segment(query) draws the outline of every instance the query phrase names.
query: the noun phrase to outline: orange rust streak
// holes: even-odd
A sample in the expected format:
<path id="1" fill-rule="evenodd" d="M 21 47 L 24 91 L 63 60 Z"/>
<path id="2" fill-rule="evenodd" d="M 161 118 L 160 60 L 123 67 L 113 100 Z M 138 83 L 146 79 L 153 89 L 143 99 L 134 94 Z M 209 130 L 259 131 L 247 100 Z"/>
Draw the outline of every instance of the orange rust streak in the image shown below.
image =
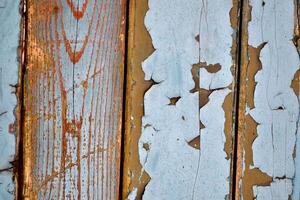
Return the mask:
<path id="1" fill-rule="evenodd" d="M 55 78 L 55 68 L 54 51 L 54 46 L 52 36 L 52 34 L 48 34 L 50 35 L 50 55 L 52 67 L 50 67 L 51 71 L 51 75 L 52 85 L 51 89 L 52 91 L 52 102 L 53 100 L 52 107 L 53 113 L 56 113 L 56 107 L 55 109 L 56 104 L 55 97 Z M 53 142 L 52 143 L 52 166 L 54 166 L 54 159 L 55 155 L 54 148 L 55 147 L 54 142 L 56 138 L 55 129 L 56 122 L 55 118 L 51 121 L 53 122 L 52 127 Z M 51 181 L 50 186 L 49 197 L 51 194 L 53 185 L 53 181 Z M 51 175 L 52 174 L 54 174 L 54 167 L 52 167 Z M 49 29 L 50 28 L 52 24 L 50 21 L 49 25 Z"/>
<path id="2" fill-rule="evenodd" d="M 85 0 L 84 4 L 83 2 L 82 10 L 77 10 L 74 5 L 72 1 L 70 0 L 66 0 L 68 5 L 70 8 L 75 19 L 76 18 L 78 20 L 82 18 L 83 17 L 87 7 L 88 1 L 89 0 Z M 96 0 L 95 1 L 96 3 Z"/>
<path id="3" fill-rule="evenodd" d="M 67 150 L 67 142 L 66 138 L 67 128 L 67 94 L 64 86 L 63 75 L 62 75 L 60 58 L 59 49 L 60 48 L 59 37 L 58 28 L 57 30 L 58 22 L 57 15 L 55 15 L 55 28 L 56 46 L 56 50 L 58 65 L 58 70 L 59 84 L 61 95 L 61 100 L 62 128 L 62 133 L 61 138 L 62 136 L 61 149 L 62 152 L 60 164 L 60 169 L 64 169 L 65 165 L 66 156 Z M 62 181 L 61 180 L 61 175 L 59 177 L 59 181 L 58 198 L 59 200 L 61 185 Z M 65 190 L 63 190 L 63 198 L 65 195 Z M 64 185 L 65 183 L 65 174 L 63 174 L 64 176 Z"/>
<path id="4" fill-rule="evenodd" d="M 72 48 L 69 40 L 67 37 L 63 22 L 62 11 L 62 9 L 60 9 L 60 14 L 61 18 L 60 19 L 60 23 L 62 31 L 63 40 L 65 47 L 66 50 L 72 63 L 74 64 L 78 62 L 81 58 L 83 54 L 89 39 L 91 31 L 92 24 L 92 20 L 93 21 L 96 9 L 96 5 L 97 1 L 95 1 L 93 8 L 91 20 L 89 23 L 88 29 L 88 33 L 87 34 L 84 38 L 83 44 L 79 51 L 76 52 L 72 50 Z M 61 8 L 62 8 L 62 4 L 61 0 L 60 0 L 60 4 Z"/>

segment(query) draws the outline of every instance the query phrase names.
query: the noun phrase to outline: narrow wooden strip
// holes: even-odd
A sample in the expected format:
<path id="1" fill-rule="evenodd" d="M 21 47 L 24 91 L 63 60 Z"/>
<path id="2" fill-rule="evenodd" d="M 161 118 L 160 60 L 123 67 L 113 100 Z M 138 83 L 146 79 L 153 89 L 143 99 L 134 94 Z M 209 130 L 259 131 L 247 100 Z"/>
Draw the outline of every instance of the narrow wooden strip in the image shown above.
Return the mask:
<path id="1" fill-rule="evenodd" d="M 24 162 L 24 176 L 23 199 L 118 199 L 119 195 L 121 128 L 123 75 L 125 8 L 126 1 L 105 0 L 79 1 L 43 1 L 29 0 L 27 4 L 28 16 L 28 22 L 27 63 L 25 77 L 25 95 Z"/>
<path id="2" fill-rule="evenodd" d="M 129 1 L 129 19 L 128 44 L 127 67 L 127 79 L 126 77 L 127 84 L 126 93 L 125 134 L 124 157 L 124 161 L 122 193 L 122 200 L 127 198 L 132 199 L 141 199 L 146 185 L 149 181 L 149 175 L 143 170 L 139 160 L 138 146 L 138 142 L 141 134 L 143 110 L 143 99 L 144 93 L 148 90 L 152 83 L 151 81 L 145 81 L 141 65 L 142 61 L 146 59 L 154 50 L 151 41 L 151 39 L 144 25 L 144 17 L 148 9 L 148 0 Z M 132 197 L 128 196 L 131 192 Z"/>
<path id="3" fill-rule="evenodd" d="M 236 198 L 246 200 L 258 199 L 259 200 L 278 199 L 282 200 L 295 199 L 299 199 L 299 189 L 297 185 L 297 175 L 299 168 L 297 161 L 298 159 L 296 141 L 297 124 L 299 119 L 299 71 L 300 64 L 296 48 L 293 43 L 295 22 L 296 24 L 295 12 L 297 5 L 293 0 L 281 1 L 277 0 L 263 1 L 248 0 L 250 1 L 245 1 L 243 21 L 244 25 L 243 36 L 241 79 L 239 122 L 239 154 L 237 183 L 239 183 Z"/>

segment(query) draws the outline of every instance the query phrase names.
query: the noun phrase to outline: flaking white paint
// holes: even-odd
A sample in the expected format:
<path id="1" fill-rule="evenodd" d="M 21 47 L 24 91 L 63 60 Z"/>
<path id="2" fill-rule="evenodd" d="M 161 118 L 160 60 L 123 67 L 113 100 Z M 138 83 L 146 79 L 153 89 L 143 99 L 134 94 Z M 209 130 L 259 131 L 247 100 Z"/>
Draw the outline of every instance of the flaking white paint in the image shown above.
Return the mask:
<path id="1" fill-rule="evenodd" d="M 299 68 L 299 57 L 296 49 L 292 41 L 294 28 L 294 0 L 275 0 L 261 1 L 250 0 L 250 5 L 252 8 L 252 17 L 249 23 L 249 45 L 256 47 L 265 42 L 267 43 L 261 51 L 260 58 L 262 65 L 262 69 L 256 74 L 255 79 L 257 83 L 254 95 L 254 100 L 255 108 L 250 110 L 250 114 L 257 123 L 257 132 L 258 136 L 255 140 L 252 146 L 253 152 L 253 167 L 259 168 L 263 172 L 272 177 L 273 181 L 270 186 L 254 186 L 253 188 L 258 200 L 263 199 L 265 200 L 272 199 L 288 200 L 288 196 L 292 194 L 292 181 L 295 170 L 293 155 L 296 139 L 297 123 L 299 115 L 299 103 L 297 98 L 290 85 L 295 73 Z M 300 199 L 293 196 L 295 200 Z"/>
<path id="2" fill-rule="evenodd" d="M 230 53 L 232 42 L 232 35 L 233 31 L 230 24 L 230 17 L 229 13 L 232 6 L 232 1 L 214 0 L 210 1 L 192 0 L 188 3 L 181 0 L 149 0 L 149 9 L 145 18 L 145 25 L 150 34 L 155 52 L 143 62 L 142 67 L 145 74 L 145 80 L 153 79 L 156 83 L 146 93 L 144 99 L 144 110 L 142 134 L 139 143 L 139 151 L 140 161 L 144 170 L 148 173 L 151 179 L 145 189 L 142 199 L 181 199 L 224 199 L 228 197 L 229 191 L 230 161 L 226 159 L 226 154 L 224 150 L 225 138 L 224 128 L 225 116 L 222 106 L 225 98 L 231 91 L 228 87 L 233 79 L 230 69 L 232 65 L 232 58 Z M 192 65 L 201 62 L 208 64 L 221 64 L 221 70 L 216 73 L 210 73 L 203 68 L 199 69 L 200 87 L 204 89 L 216 89 L 209 97 L 209 101 L 199 112 L 199 94 L 190 92 L 194 87 L 191 71 Z M 200 135 L 200 151 L 188 145 L 188 142 Z M 180 97 L 175 106 L 169 104 L 172 97 Z M 206 128 L 200 130 L 199 124 L 200 119 Z M 195 39 L 199 35 L 200 43 Z M 148 145 L 149 149 L 145 148 L 144 144 Z"/>
<path id="3" fill-rule="evenodd" d="M 137 188 L 134 188 L 129 194 L 126 199 L 127 200 L 136 200 L 137 192 Z"/>
<path id="4" fill-rule="evenodd" d="M 10 1 L 0 0 L 0 22 L 1 26 L 0 31 L 0 99 L 0 159 L 1 157 L 0 166 L 0 199 L 11 200 L 9 199 L 14 199 L 14 190 L 12 162 L 15 160 L 15 149 L 16 143 L 15 132 L 13 129 L 13 125 L 15 122 L 15 117 L 14 110 L 17 104 L 17 99 L 15 93 L 15 86 L 18 81 L 18 64 L 17 57 L 19 42 L 20 26 L 19 1 Z"/>
<path id="5" fill-rule="evenodd" d="M 260 187 L 256 186 L 253 187 L 254 193 L 254 197 L 258 200 L 287 200 L 292 192 L 292 182 L 290 179 L 278 180 L 278 179 L 271 183 L 271 186 L 267 186 L 263 187 L 259 186 Z"/>
<path id="6" fill-rule="evenodd" d="M 232 7 L 232 1 L 228 0 L 224 1 L 220 0 L 206 1 L 208 0 L 198 0 L 200 5 L 200 61 L 209 64 L 219 64 L 222 66 L 221 70 L 216 73 L 210 73 L 204 68 L 200 68 L 200 84 L 201 88 L 209 90 L 210 89 L 215 89 L 227 87 L 232 81 L 232 74 L 230 68 L 233 66 L 231 54 L 232 38 L 233 31 L 231 27 L 229 14 Z"/>
<path id="7" fill-rule="evenodd" d="M 293 188 L 292 199 L 295 200 L 300 199 L 300 155 L 300 127 L 300 117 L 298 120 L 297 132 L 296 145 L 296 150 L 295 167 L 296 165 L 295 176 L 293 182 Z M 299 97 L 299 103 L 300 101 L 300 95 Z"/>

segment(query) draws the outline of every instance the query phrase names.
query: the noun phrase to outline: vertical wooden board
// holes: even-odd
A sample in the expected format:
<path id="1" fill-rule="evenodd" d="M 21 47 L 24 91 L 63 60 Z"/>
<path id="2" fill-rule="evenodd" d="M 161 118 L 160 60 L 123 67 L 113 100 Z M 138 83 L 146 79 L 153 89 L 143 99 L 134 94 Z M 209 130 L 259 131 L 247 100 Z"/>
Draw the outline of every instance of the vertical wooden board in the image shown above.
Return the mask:
<path id="1" fill-rule="evenodd" d="M 299 141 L 297 132 L 299 120 L 299 55 L 296 47 L 293 41 L 296 41 L 299 36 L 299 31 L 297 21 L 297 2 L 292 0 L 281 1 L 277 0 L 260 1 L 250 0 L 246 0 L 244 6 L 242 48 L 242 63 L 241 67 L 239 125 L 238 169 L 237 178 L 238 183 L 237 188 L 236 199 L 250 200 L 254 199 L 261 200 L 277 199 L 284 200 L 292 199 L 299 200 L 299 178 L 300 168 L 298 154 L 300 147 L 295 141 Z"/>
<path id="2" fill-rule="evenodd" d="M 45 0 L 27 0 L 27 22 L 26 67 L 24 77 L 24 106 L 25 118 L 23 143 L 24 162 L 23 199 L 118 199 L 119 193 L 122 104 L 124 41 L 125 9 L 126 0 L 80 0 L 76 1 L 66 0 L 51 1 Z"/>
<path id="3" fill-rule="evenodd" d="M 15 109 L 17 105 L 17 98 L 16 93 L 18 81 L 18 49 L 20 37 L 20 25 L 21 19 L 19 9 L 20 2 L 18 1 L 0 0 L 0 48 L 0 120 L 0 159 L 1 157 L 0 166 L 0 199 L 8 199 L 6 200 L 14 199 L 15 187 L 13 177 L 16 143 L 16 126 L 17 126 Z"/>
<path id="4" fill-rule="evenodd" d="M 143 170 L 139 160 L 138 143 L 141 133 L 143 110 L 143 98 L 145 93 L 153 83 L 152 81 L 145 81 L 141 65 L 142 61 L 146 59 L 154 50 L 152 45 L 150 36 L 144 25 L 144 18 L 148 8 L 148 0 L 134 0 L 129 2 L 129 19 L 128 42 L 127 75 L 126 82 L 127 80 L 126 97 L 125 126 L 124 160 L 122 194 L 122 199 L 142 199 L 142 195 L 144 190 L 145 185 L 149 182 L 149 175 Z"/>
<path id="5" fill-rule="evenodd" d="M 238 1 L 204 1 L 198 0 L 188 1 L 150 0 L 148 1 L 131 1 L 130 7 L 129 30 L 127 88 L 126 110 L 125 155 L 123 194 L 123 199 L 226 199 L 231 197 L 231 170 L 233 154 L 235 98 L 235 82 L 237 46 L 238 16 Z"/>

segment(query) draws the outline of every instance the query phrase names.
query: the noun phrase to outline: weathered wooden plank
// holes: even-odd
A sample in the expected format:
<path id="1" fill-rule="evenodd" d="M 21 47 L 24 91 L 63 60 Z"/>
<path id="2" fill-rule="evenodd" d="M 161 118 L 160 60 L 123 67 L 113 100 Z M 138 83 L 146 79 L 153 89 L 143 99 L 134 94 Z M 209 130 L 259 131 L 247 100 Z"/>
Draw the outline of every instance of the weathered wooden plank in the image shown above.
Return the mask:
<path id="1" fill-rule="evenodd" d="M 139 160 L 139 153 L 138 143 L 141 133 L 143 110 L 143 101 L 144 93 L 148 90 L 152 83 L 151 81 L 145 81 L 141 65 L 142 61 L 146 59 L 154 50 L 151 41 L 151 39 L 144 25 L 144 17 L 148 9 L 148 0 L 134 0 L 129 2 L 129 17 L 128 44 L 127 75 L 126 82 L 127 80 L 126 97 L 125 126 L 124 159 L 122 195 L 122 199 L 142 199 L 142 195 L 145 187 L 149 180 L 149 175 L 143 170 Z M 131 196 L 128 196 L 130 192 Z"/>
<path id="2" fill-rule="evenodd" d="M 295 26 L 297 28 L 295 33 L 299 34 L 296 22 L 297 5 L 296 1 L 290 0 L 283 1 L 277 0 L 260 1 L 250 0 L 246 0 L 244 7 L 243 25 L 244 29 L 243 35 L 240 102 L 239 121 L 239 127 L 238 170 L 237 183 L 240 183 L 237 188 L 236 199 L 250 200 L 254 199 L 261 200 L 277 199 L 284 200 L 292 199 L 299 200 L 299 184 L 298 179 L 300 168 L 298 154 L 300 147 L 299 145 L 295 146 L 296 140 L 297 125 L 299 118 L 299 56 L 296 48 L 293 42 Z"/>
<path id="3" fill-rule="evenodd" d="M 233 128 L 234 98 L 236 59 L 236 38 L 238 18 L 238 1 L 207 1 L 195 0 L 187 2 L 179 0 L 149 0 L 148 4 L 149 8 L 145 18 L 145 25 L 151 37 L 152 47 L 141 18 L 145 15 L 147 7 L 147 1 L 131 1 L 130 12 L 127 100 L 125 144 L 124 188 L 123 197 L 130 199 L 225 199 L 231 195 L 231 163 L 233 155 Z"/>
<path id="4" fill-rule="evenodd" d="M 26 70 L 24 76 L 24 101 L 25 121 L 23 143 L 24 165 L 23 199 L 118 199 L 119 187 L 122 101 L 123 75 L 124 34 L 125 16 L 125 0 L 89 0 L 67 1 L 27 0 L 27 41 Z"/>
<path id="5" fill-rule="evenodd" d="M 1 157 L 0 166 L 0 199 L 11 200 L 9 199 L 14 199 L 15 189 L 13 178 L 14 165 L 16 146 L 16 129 L 17 125 L 15 111 L 17 104 L 17 100 L 16 93 L 18 81 L 18 49 L 20 37 L 20 25 L 21 19 L 19 9 L 19 1 L 0 0 L 0 66 L 0 159 Z"/>

